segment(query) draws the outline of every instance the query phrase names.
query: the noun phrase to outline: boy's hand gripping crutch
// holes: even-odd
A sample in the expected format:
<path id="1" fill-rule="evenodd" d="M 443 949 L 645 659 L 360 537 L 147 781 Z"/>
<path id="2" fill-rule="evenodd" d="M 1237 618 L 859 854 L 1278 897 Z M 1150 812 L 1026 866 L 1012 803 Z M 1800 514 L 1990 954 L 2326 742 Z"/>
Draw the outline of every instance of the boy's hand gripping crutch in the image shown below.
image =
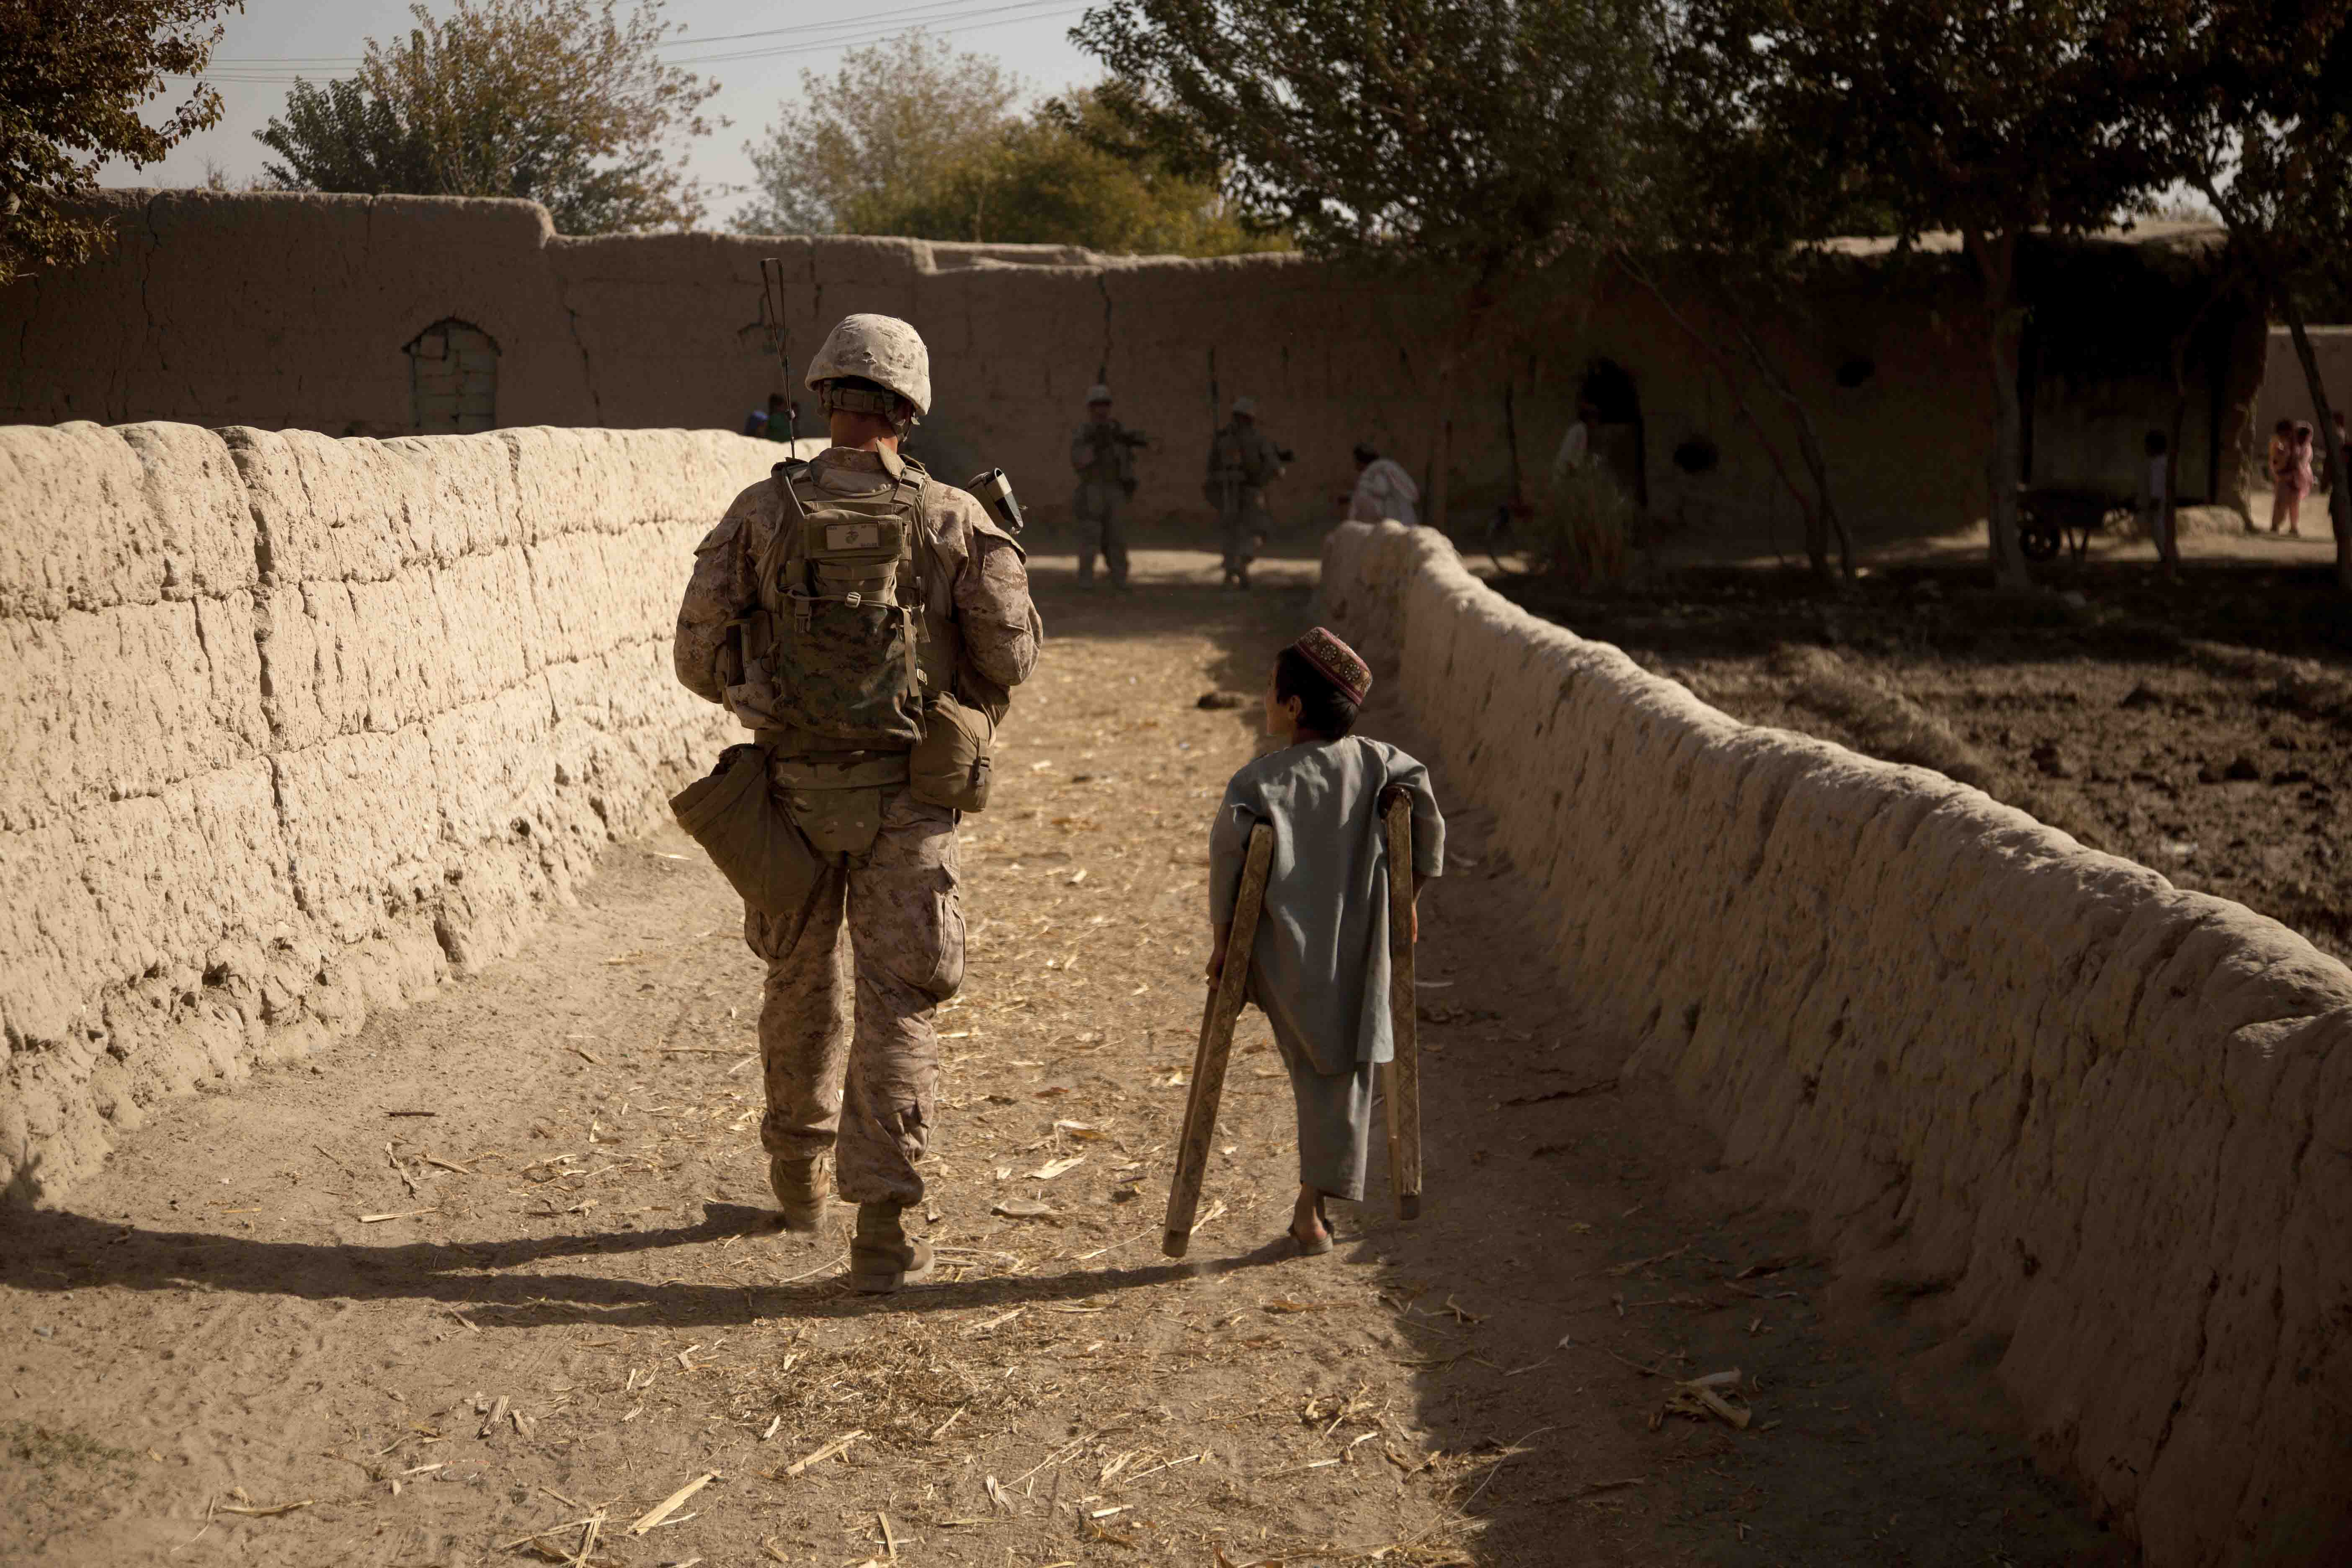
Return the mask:
<path id="1" fill-rule="evenodd" d="M 1223 963 L 1205 1004 L 1176 1168 L 1164 1222 L 1163 1254 L 1174 1258 L 1185 1256 L 1193 1226 L 1238 1014 L 1242 1006 L 1255 935 L 1267 883 L 1275 832 L 1263 822 L 1253 827 Z"/>
<path id="2" fill-rule="evenodd" d="M 1392 1060 L 1382 1068 L 1391 1183 L 1400 1220 L 1419 1218 L 1422 1190 L 1421 1106 L 1413 932 L 1415 890 L 1412 846 L 1412 799 L 1408 790 L 1395 786 L 1384 792 L 1381 803 L 1385 831 L 1389 892 L 1390 996 Z"/>

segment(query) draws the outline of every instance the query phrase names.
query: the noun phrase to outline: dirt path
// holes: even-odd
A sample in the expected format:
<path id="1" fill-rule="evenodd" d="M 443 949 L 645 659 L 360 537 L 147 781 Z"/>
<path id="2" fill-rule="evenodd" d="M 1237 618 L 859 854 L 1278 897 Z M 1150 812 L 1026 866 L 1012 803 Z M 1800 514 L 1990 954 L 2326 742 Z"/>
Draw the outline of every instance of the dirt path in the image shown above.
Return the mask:
<path id="1" fill-rule="evenodd" d="M 315 1058 L 160 1115 L 59 1210 L 0 1219 L 0 1556 L 13 1563 L 415 1565 L 578 1560 L 606 1563 L 2035 1563 L 2081 1560 L 2103 1542 L 2007 1446 L 1907 1415 L 1854 1343 L 1825 1333 L 1801 1227 L 1657 1096 L 1613 1089 L 1614 1045 L 1580 1035 L 1514 879 L 1484 858 L 1479 815 L 1456 812 L 1455 866 L 1425 904 L 1430 1213 L 1402 1228 L 1377 1205 L 1340 1214 L 1341 1247 L 1321 1260 L 1276 1257 L 1295 1178 L 1288 1095 L 1255 1014 L 1245 1020 L 1192 1265 L 1160 1258 L 1156 1233 L 1201 996 L 1205 817 L 1254 739 L 1245 715 L 1195 707 L 1207 689 L 1249 689 L 1307 611 L 1304 585 L 1238 598 L 1202 586 L 1203 561 L 1152 552 L 1150 590 L 1128 599 L 1078 596 L 1062 561 L 1037 563 L 1053 645 L 1006 737 L 997 807 L 965 825 L 971 978 L 943 1023 L 950 1058 L 933 1190 L 943 1281 L 878 1301 L 835 1284 L 844 1235 L 813 1245 L 767 1229 L 751 1020 L 756 975 L 723 886 L 674 834 L 627 847 L 526 954 Z M 1674 1379 L 1737 1367 L 1760 1382 L 1748 1430 L 1661 1412 Z M 706 1472 L 717 1476 L 643 1536 L 629 1525 Z M 1044 1203 L 1044 1218 L 992 1213 L 1008 1198 Z"/>

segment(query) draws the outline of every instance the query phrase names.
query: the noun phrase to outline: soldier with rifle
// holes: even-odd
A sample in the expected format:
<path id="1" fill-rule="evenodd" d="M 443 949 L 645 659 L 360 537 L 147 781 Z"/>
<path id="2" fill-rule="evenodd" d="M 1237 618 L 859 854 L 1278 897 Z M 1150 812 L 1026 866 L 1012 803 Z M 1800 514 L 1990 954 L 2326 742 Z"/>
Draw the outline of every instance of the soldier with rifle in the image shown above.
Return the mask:
<path id="1" fill-rule="evenodd" d="M 1242 395 L 1232 404 L 1230 423 L 1214 435 L 1207 464 L 1206 497 L 1219 513 L 1223 552 L 1223 584 L 1242 590 L 1249 587 L 1248 572 L 1256 546 L 1266 539 L 1272 525 L 1265 497 L 1265 487 L 1280 475 L 1294 454 L 1273 444 L 1256 426 L 1255 400 Z"/>
<path id="2" fill-rule="evenodd" d="M 1097 384 L 1087 393 L 1087 420 L 1077 427 L 1072 438 L 1071 459 L 1077 477 L 1074 510 L 1077 525 L 1077 580 L 1082 586 L 1092 585 L 1096 552 L 1100 552 L 1114 590 L 1128 589 L 1129 560 L 1121 518 L 1124 503 L 1134 496 L 1137 485 L 1133 453 L 1149 444 L 1144 433 L 1127 429 L 1112 417 L 1112 397 L 1107 385 Z"/>

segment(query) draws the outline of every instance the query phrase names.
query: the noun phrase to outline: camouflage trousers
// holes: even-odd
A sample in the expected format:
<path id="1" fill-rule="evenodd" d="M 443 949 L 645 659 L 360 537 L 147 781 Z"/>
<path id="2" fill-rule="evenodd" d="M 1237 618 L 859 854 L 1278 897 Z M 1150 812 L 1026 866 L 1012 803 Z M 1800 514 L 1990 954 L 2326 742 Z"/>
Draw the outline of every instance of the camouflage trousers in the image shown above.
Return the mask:
<path id="1" fill-rule="evenodd" d="M 1087 480 L 1078 485 L 1075 505 L 1078 579 L 1083 583 L 1093 579 L 1096 553 L 1100 552 L 1113 585 L 1124 585 L 1129 576 L 1129 559 L 1121 515 L 1126 496 L 1116 482 Z"/>
<path id="2" fill-rule="evenodd" d="M 1229 574 L 1243 572 L 1255 556 L 1258 539 L 1271 531 L 1271 519 L 1262 488 L 1229 484 L 1220 509 L 1224 571 Z"/>
<path id="3" fill-rule="evenodd" d="M 761 1140 L 768 1153 L 801 1159 L 834 1152 L 839 1195 L 847 1202 L 920 1203 L 926 1191 L 916 1163 L 925 1156 L 935 1111 L 940 1057 L 932 1014 L 961 984 L 965 957 L 964 926 L 958 898 L 956 813 L 916 801 L 902 784 L 882 790 L 881 828 L 869 851 L 824 873 L 804 909 L 795 916 L 772 917 L 746 910 L 745 939 L 768 965 L 759 1026 L 767 1102 Z"/>

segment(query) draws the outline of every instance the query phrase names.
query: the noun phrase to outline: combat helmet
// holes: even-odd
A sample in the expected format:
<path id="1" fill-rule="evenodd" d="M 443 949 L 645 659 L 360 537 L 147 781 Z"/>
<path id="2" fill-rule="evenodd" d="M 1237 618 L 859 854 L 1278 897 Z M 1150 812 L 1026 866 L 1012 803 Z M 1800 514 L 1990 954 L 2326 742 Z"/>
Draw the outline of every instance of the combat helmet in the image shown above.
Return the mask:
<path id="1" fill-rule="evenodd" d="M 929 412 L 930 386 L 927 349 L 916 330 L 903 320 L 877 314 L 862 313 L 846 316 L 835 327 L 810 363 L 806 377 L 807 387 L 819 394 L 822 406 L 888 416 L 896 412 L 888 399 L 857 388 L 832 386 L 828 384 L 845 377 L 868 381 L 908 401 L 918 416 Z"/>

